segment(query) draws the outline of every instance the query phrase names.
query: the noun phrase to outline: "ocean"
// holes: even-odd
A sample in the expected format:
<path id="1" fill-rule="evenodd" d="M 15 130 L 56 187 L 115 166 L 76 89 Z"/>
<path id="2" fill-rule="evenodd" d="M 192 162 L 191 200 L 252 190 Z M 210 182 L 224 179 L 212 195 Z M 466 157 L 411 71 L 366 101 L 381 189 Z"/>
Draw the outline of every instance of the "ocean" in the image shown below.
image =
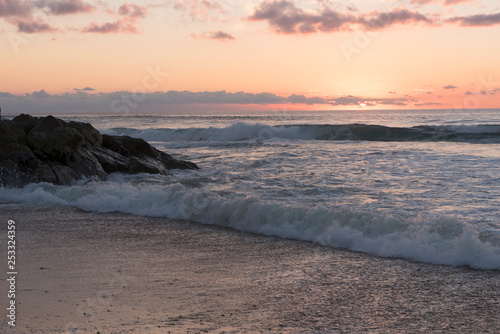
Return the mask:
<path id="1" fill-rule="evenodd" d="M 113 174 L 105 181 L 82 180 L 74 185 L 31 184 L 20 189 L 0 188 L 0 207 L 69 206 L 96 213 L 117 212 L 140 216 L 181 219 L 282 238 L 309 241 L 334 248 L 339 248 L 386 257 L 452 266 L 465 266 L 482 269 L 500 269 L 500 109 L 482 110 L 409 110 L 299 111 L 277 110 L 266 112 L 172 112 L 154 115 L 122 114 L 53 115 L 68 120 L 88 122 L 105 134 L 139 136 L 174 157 L 195 162 L 201 170 L 174 170 L 172 176 L 142 174 L 134 175 Z"/>

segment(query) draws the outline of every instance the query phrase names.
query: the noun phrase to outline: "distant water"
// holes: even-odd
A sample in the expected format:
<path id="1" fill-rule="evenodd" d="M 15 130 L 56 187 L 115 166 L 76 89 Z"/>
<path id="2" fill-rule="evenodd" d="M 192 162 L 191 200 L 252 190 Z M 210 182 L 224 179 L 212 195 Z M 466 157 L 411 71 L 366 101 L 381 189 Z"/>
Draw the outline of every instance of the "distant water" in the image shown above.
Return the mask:
<path id="1" fill-rule="evenodd" d="M 193 161 L 202 168 L 198 171 L 174 171 L 174 177 L 141 174 L 133 176 L 113 175 L 105 182 L 83 182 L 67 187 L 44 184 L 31 184 L 22 189 L 0 189 L 0 204 L 69 205 L 96 212 L 123 212 L 137 215 L 186 219 L 274 236 L 311 241 L 387 257 L 395 257 L 431 263 L 500 269 L 500 109 L 464 111 L 450 110 L 414 111 L 336 111 L 306 112 L 280 111 L 245 113 L 188 113 L 152 115 L 65 115 L 63 119 L 90 122 L 103 133 L 141 137 L 178 158 Z"/>

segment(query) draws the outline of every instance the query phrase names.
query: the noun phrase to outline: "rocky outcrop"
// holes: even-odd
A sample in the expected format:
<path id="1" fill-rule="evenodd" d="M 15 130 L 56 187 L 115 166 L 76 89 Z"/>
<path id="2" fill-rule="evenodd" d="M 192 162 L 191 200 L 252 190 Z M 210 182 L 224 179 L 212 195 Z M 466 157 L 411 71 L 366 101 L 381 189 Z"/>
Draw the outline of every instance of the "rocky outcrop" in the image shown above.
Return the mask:
<path id="1" fill-rule="evenodd" d="M 198 169 L 197 165 L 191 162 L 174 159 L 168 154 L 158 150 L 150 145 L 144 140 L 127 136 L 115 136 L 103 135 L 90 124 L 77 122 L 69 122 L 50 116 L 37 118 L 26 114 L 22 114 L 9 121 L 0 121 L 0 185 L 7 186 L 22 186 L 29 183 L 48 182 L 55 184 L 66 185 L 84 177 L 100 180 L 104 180 L 108 174 L 116 172 L 133 174 L 142 173 L 169 175 L 169 169 Z"/>

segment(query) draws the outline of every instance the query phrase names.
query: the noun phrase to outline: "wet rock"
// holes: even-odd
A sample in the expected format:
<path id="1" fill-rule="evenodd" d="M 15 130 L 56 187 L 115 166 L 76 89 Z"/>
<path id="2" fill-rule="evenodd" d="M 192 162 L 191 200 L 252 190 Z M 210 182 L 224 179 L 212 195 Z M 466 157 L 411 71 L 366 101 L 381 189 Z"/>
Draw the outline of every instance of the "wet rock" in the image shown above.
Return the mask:
<path id="1" fill-rule="evenodd" d="M 83 177 L 100 180 L 104 180 L 109 173 L 119 172 L 132 174 L 145 173 L 169 175 L 171 169 L 198 169 L 197 165 L 191 162 L 174 159 L 166 153 L 158 150 L 142 139 L 125 136 L 114 136 L 102 135 L 90 123 L 69 122 L 50 116 L 37 118 L 29 115 L 21 114 L 10 121 L 0 121 L 0 185 L 7 186 L 21 186 L 35 182 L 47 182 L 63 185 L 67 185 Z"/>

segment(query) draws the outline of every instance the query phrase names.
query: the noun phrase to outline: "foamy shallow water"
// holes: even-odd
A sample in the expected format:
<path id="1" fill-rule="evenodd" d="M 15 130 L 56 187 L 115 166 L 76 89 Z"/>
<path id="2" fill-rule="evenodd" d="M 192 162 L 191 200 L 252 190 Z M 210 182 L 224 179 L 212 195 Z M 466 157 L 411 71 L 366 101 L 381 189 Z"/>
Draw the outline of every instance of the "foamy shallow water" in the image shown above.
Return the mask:
<path id="1" fill-rule="evenodd" d="M 131 176 L 113 175 L 105 182 L 82 182 L 69 187 L 60 187 L 46 184 L 30 185 L 22 189 L 0 189 L 0 203 L 45 204 L 68 205 L 96 212 L 122 212 L 145 216 L 188 219 L 200 223 L 227 226 L 242 230 L 280 237 L 311 241 L 387 257 L 395 257 L 447 265 L 465 265 L 477 268 L 500 269 L 500 143 L 500 127 L 497 113 L 490 110 L 458 114 L 451 112 L 394 112 L 372 114 L 373 126 L 348 125 L 371 119 L 369 114 L 354 114 L 296 113 L 280 118 L 274 113 L 250 115 L 173 115 L 112 117 L 108 116 L 78 116 L 71 119 L 88 121 L 105 133 L 139 136 L 177 157 L 195 162 L 203 169 L 196 171 L 175 171 L 173 177 L 142 175 Z M 368 136 L 368 140 L 359 140 L 359 136 Z"/>

